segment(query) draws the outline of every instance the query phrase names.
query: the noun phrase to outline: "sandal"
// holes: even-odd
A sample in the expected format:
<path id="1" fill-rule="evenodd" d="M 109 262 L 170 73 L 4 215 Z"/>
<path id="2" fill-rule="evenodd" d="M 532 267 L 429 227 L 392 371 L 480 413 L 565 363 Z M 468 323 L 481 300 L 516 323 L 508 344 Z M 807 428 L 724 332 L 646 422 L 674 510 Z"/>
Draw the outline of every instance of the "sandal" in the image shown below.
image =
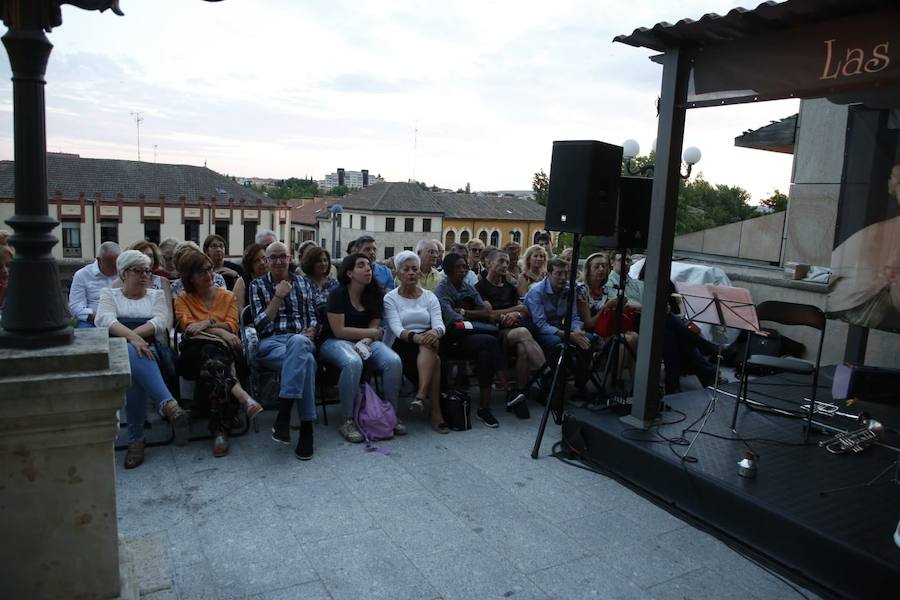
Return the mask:
<path id="1" fill-rule="evenodd" d="M 143 463 L 145 450 L 145 441 L 141 441 L 128 444 L 124 462 L 124 469 L 132 469 L 138 467 Z"/>
<path id="2" fill-rule="evenodd" d="M 434 431 L 440 434 L 449 434 L 450 430 L 446 423 L 442 422 L 435 424 L 432 421 L 431 426 Z"/>
<path id="3" fill-rule="evenodd" d="M 415 413 L 420 413 L 424 411 L 424 404 L 423 400 L 419 398 L 415 398 L 414 400 L 410 401 L 409 408 L 410 412 Z"/>
<path id="4" fill-rule="evenodd" d="M 227 455 L 229 448 L 227 438 L 225 435 L 217 435 L 214 440 L 213 453 L 214 457 L 218 458 Z"/>
<path id="5" fill-rule="evenodd" d="M 247 418 L 251 420 L 264 410 L 262 406 L 256 401 L 252 398 L 248 398 L 245 403 L 245 413 Z"/>

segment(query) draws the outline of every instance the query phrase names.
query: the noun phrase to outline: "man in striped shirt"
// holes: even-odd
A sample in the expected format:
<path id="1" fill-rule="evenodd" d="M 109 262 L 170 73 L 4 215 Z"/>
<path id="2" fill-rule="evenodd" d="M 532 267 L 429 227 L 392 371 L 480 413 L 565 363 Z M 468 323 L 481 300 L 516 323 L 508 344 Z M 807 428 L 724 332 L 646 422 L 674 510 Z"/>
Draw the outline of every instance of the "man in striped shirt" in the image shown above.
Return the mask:
<path id="1" fill-rule="evenodd" d="M 290 255 L 282 242 L 273 242 L 265 249 L 270 268 L 269 273 L 252 281 L 250 289 L 251 310 L 260 340 L 256 358 L 259 363 L 281 373 L 278 414 L 273 429 L 272 439 L 285 444 L 290 444 L 290 409 L 295 402 L 301 422 L 300 435 L 294 455 L 301 460 L 310 460 L 313 454 L 313 424 L 316 418 L 315 398 L 316 352 L 314 341 L 318 324 L 313 299 L 313 291 L 306 280 L 288 270 Z"/>

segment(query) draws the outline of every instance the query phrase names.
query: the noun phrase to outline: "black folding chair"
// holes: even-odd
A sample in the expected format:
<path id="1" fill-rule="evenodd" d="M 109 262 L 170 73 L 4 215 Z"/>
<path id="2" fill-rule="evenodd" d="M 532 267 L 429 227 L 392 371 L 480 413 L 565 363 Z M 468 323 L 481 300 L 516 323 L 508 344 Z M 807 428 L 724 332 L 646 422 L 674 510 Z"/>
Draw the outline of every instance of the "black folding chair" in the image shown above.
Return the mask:
<path id="1" fill-rule="evenodd" d="M 759 321 L 769 321 L 785 325 L 810 327 L 819 330 L 819 340 L 815 363 L 794 358 L 763 355 L 749 355 L 751 342 L 756 333 L 751 333 L 746 344 L 739 390 L 735 405 L 731 426 L 735 432 L 737 416 L 741 402 L 747 402 L 748 384 L 748 367 L 759 367 L 771 371 L 804 375 L 812 375 L 812 389 L 807 419 L 804 441 L 808 440 L 815 408 L 820 363 L 823 346 L 826 321 L 824 312 L 816 306 L 778 301 L 767 301 L 759 304 L 756 309 Z"/>

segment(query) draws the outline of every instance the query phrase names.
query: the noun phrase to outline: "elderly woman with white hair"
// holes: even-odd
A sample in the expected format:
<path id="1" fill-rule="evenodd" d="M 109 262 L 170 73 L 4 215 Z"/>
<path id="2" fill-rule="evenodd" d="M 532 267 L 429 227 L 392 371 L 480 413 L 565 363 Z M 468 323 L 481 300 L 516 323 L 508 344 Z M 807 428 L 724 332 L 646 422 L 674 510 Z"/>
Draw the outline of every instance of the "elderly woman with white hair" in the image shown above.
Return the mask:
<path id="1" fill-rule="evenodd" d="M 448 433 L 449 429 L 444 421 L 440 405 L 440 359 L 438 353 L 440 339 L 445 332 L 439 301 L 433 293 L 419 286 L 420 259 L 414 252 L 404 251 L 393 258 L 397 273 L 398 287 L 390 291 L 384 298 L 385 319 L 388 325 L 384 341 L 400 356 L 404 375 L 417 386 L 415 399 L 410 404 L 410 411 L 419 412 L 424 411 L 424 399 L 431 398 L 431 424 L 434 430 L 443 434 Z"/>
<path id="2" fill-rule="evenodd" d="M 163 290 L 148 289 L 148 281 L 151 275 L 150 259 L 138 250 L 127 250 L 118 257 L 116 267 L 123 284 L 121 288 L 102 289 L 95 320 L 96 327 L 108 327 L 111 336 L 125 338 L 128 342 L 128 350 L 132 380 L 126 396 L 126 415 L 128 427 L 128 448 L 124 463 L 126 469 L 136 468 L 144 461 L 144 425 L 148 400 L 152 401 L 158 412 L 173 424 L 176 445 L 187 444 L 188 418 L 165 384 L 153 345 L 164 347 L 168 344 L 167 323 L 168 311 Z"/>

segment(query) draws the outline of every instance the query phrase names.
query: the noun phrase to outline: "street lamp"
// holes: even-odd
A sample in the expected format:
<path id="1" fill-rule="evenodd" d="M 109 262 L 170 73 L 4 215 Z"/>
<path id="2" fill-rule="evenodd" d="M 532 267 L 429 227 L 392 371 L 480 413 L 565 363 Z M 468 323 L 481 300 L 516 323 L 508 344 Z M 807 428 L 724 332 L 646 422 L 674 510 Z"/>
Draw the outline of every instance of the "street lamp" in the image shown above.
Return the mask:
<path id="1" fill-rule="evenodd" d="M 337 237 L 336 233 L 338 216 L 343 212 L 343 207 L 339 204 L 336 203 L 329 208 L 331 214 L 332 228 L 332 250 L 331 254 L 335 259 L 339 258 L 338 249 Z"/>
<path id="2" fill-rule="evenodd" d="M 632 139 L 627 139 L 623 144 L 623 158 L 626 160 L 625 165 L 625 170 L 629 175 L 652 176 L 655 169 L 655 164 L 649 164 L 639 168 L 634 167 L 632 160 L 640 154 L 640 147 L 638 142 Z M 683 162 L 687 164 L 686 173 L 678 173 L 682 179 L 688 179 L 692 171 L 692 167 L 700 161 L 702 154 L 699 148 L 692 146 L 687 148 L 683 151 L 682 158 Z"/>

